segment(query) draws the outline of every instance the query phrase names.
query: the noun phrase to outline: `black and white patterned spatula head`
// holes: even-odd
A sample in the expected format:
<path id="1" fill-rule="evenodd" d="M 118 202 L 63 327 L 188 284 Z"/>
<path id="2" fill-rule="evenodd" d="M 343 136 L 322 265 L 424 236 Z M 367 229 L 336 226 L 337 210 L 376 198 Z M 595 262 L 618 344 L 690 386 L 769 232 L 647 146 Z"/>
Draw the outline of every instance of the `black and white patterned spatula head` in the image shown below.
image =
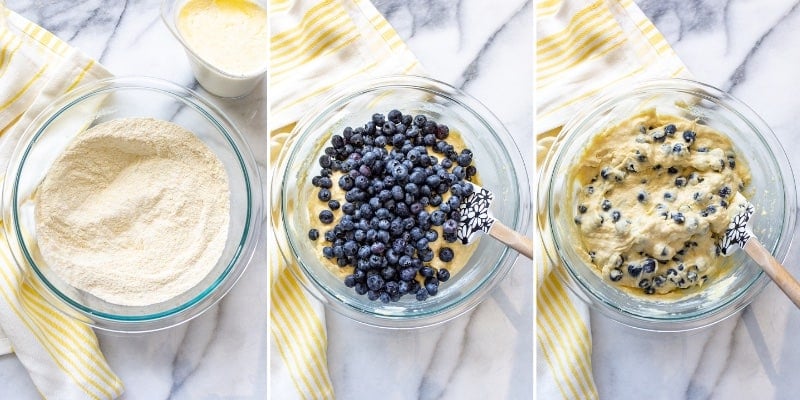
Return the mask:
<path id="1" fill-rule="evenodd" d="M 488 233 L 495 222 L 495 218 L 490 214 L 490 207 L 494 197 L 493 192 L 474 184 L 475 190 L 463 200 L 459 207 L 460 218 L 456 235 L 458 240 L 465 244 L 471 243 L 482 233 Z"/>
<path id="2" fill-rule="evenodd" d="M 751 218 L 754 213 L 754 207 L 751 203 L 746 202 L 733 217 L 732 217 L 724 236 L 719 244 L 721 254 L 726 256 L 731 254 L 738 248 L 744 248 L 748 240 L 754 236 L 751 227 Z"/>

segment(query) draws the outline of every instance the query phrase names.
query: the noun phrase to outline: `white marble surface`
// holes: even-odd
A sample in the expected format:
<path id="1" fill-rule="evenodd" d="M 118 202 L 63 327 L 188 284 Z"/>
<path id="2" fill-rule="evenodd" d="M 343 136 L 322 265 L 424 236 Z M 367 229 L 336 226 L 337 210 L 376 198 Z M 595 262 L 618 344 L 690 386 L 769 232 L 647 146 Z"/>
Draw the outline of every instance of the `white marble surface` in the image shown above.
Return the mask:
<path id="1" fill-rule="evenodd" d="M 329 340 L 329 363 L 332 380 L 338 399 L 528 399 L 533 397 L 532 264 L 528 259 L 518 259 L 514 269 L 490 296 L 474 310 L 441 326 L 415 331 L 390 331 L 364 327 L 332 312 L 327 313 Z M 426 2 L 409 2 L 405 0 L 374 0 L 375 4 L 408 44 L 431 76 L 461 88 L 487 105 L 503 122 L 512 134 L 523 152 L 532 162 L 532 19 L 532 0 L 506 0 L 495 2 L 472 0 L 457 2 L 438 0 Z M 527 165 L 530 177 L 533 162 Z M 355 352 L 353 343 L 360 343 Z"/>
<path id="2" fill-rule="evenodd" d="M 751 305 L 738 314 L 714 326 L 690 333 L 670 334 L 645 333 L 621 326 L 597 313 L 592 313 L 593 361 L 594 375 L 601 399 L 796 399 L 800 394 L 800 383 L 795 368 L 800 367 L 800 311 L 771 283 Z M 796 45 L 800 32 L 800 9 L 796 1 L 676 0 L 636 0 L 645 13 L 652 19 L 697 79 L 724 89 L 749 105 L 772 127 L 788 154 L 796 179 L 800 179 L 800 156 L 798 152 L 797 111 L 800 107 L 800 80 L 796 72 L 800 63 L 800 48 Z M 785 264 L 795 276 L 800 276 L 800 254 L 796 240 Z"/>
<path id="3" fill-rule="evenodd" d="M 487 300 L 471 312 L 441 326 L 420 331 L 390 331 L 368 328 L 328 312 L 329 360 L 334 387 L 339 398 L 441 399 L 482 398 L 524 399 L 533 397 L 532 312 L 532 266 L 529 260 L 518 260 L 515 268 Z M 266 388 L 266 280 L 265 249 L 262 244 L 246 275 L 220 305 L 187 325 L 156 334 L 125 338 L 100 334 L 101 345 L 115 371 L 124 379 L 127 389 L 124 399 L 265 398 Z M 518 146 L 532 158 L 532 0 L 408 2 L 401 0 L 376 0 L 376 4 L 403 37 L 432 76 L 462 88 L 492 109 L 517 139 Z M 118 75 L 140 74 L 160 77 L 197 88 L 180 48 L 158 18 L 158 0 L 128 2 L 89 0 L 73 6 L 72 2 L 50 0 L 7 0 L 8 6 L 40 24 L 97 59 Z M 220 102 L 247 134 L 265 177 L 266 149 L 265 133 L 266 85 L 245 99 Z M 39 397 L 23 368 L 13 356 L 0 357 L 0 398 L 14 397 L 22 399 Z M 362 341 L 361 351 L 353 353 L 352 341 Z M 526 166 L 532 177 L 532 163 Z"/>
<path id="4" fill-rule="evenodd" d="M 189 323 L 162 332 L 132 336 L 121 336 L 98 333 L 101 347 L 112 368 L 124 382 L 126 391 L 121 399 L 266 399 L 266 339 L 267 325 L 266 250 L 263 239 L 248 269 L 235 287 L 220 303 Z M 160 0 L 145 0 L 132 2 L 111 0 L 91 0 L 79 2 L 55 0 L 7 0 L 8 7 L 39 24 L 99 61 L 116 75 L 144 75 L 162 78 L 199 90 L 182 49 L 163 24 L 159 16 Z M 263 182 L 266 172 L 266 115 L 267 111 L 266 82 L 248 96 L 237 100 L 213 99 L 234 121 L 247 138 L 258 163 Z M 0 399 L 40 399 L 25 370 L 14 355 L 0 356 Z"/>

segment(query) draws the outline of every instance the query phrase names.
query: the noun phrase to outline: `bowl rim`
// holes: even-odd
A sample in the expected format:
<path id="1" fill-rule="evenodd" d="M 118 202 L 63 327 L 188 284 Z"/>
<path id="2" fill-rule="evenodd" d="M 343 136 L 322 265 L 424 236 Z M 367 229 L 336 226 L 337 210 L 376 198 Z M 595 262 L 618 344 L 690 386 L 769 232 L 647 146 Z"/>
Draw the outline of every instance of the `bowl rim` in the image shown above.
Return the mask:
<path id="1" fill-rule="evenodd" d="M 496 140 L 502 145 L 510 159 L 517 159 L 520 163 L 513 165 L 520 195 L 520 208 L 516 210 L 515 221 L 506 223 L 522 231 L 529 229 L 532 204 L 530 196 L 531 189 L 524 160 L 515 141 L 503 124 L 486 106 L 470 95 L 442 81 L 419 75 L 396 74 L 368 79 L 354 84 L 347 84 L 316 102 L 296 125 L 279 156 L 272 178 L 273 203 L 279 211 L 278 217 L 271 220 L 276 233 L 279 252 L 291 272 L 308 292 L 338 313 L 362 324 L 381 328 L 398 329 L 416 329 L 440 324 L 455 318 L 477 306 L 496 285 L 510 272 L 518 254 L 505 247 L 494 266 L 480 282 L 455 301 L 447 303 L 439 309 L 410 315 L 391 315 L 374 313 L 341 300 L 336 292 L 317 281 L 311 268 L 299 262 L 296 247 L 287 233 L 286 206 L 284 192 L 293 186 L 286 184 L 287 167 L 294 158 L 295 149 L 309 133 L 307 127 L 314 126 L 317 119 L 353 99 L 365 94 L 391 88 L 399 88 L 421 90 L 452 101 L 468 111 L 492 131 Z"/>
<path id="2" fill-rule="evenodd" d="M 240 278 L 252 259 L 260 234 L 257 223 L 260 219 L 262 191 L 261 182 L 254 158 L 246 139 L 225 113 L 211 102 L 192 90 L 163 79 L 140 76 L 106 78 L 82 85 L 60 96 L 41 111 L 27 127 L 15 145 L 5 176 L 14 178 L 3 180 L 1 206 L 3 220 L 11 222 L 4 224 L 3 234 L 16 267 L 28 278 L 31 274 L 24 273 L 30 271 L 48 292 L 46 298 L 53 305 L 65 313 L 97 328 L 119 332 L 140 332 L 160 330 L 189 321 L 204 312 L 225 296 Z M 220 275 L 197 295 L 177 306 L 154 313 L 130 315 L 122 315 L 95 310 L 66 295 L 47 279 L 31 255 L 19 222 L 19 178 L 29 154 L 41 135 L 63 113 L 93 96 L 125 90 L 153 92 L 173 99 L 196 111 L 213 125 L 235 156 L 241 171 L 246 193 L 246 208 L 244 225 L 233 255 Z M 124 306 L 132 309 L 143 308 L 148 306 Z M 216 292 L 220 296 L 210 296 Z"/>
<path id="3" fill-rule="evenodd" d="M 783 204 L 785 216 L 780 233 L 771 251 L 780 259 L 785 259 L 791 246 L 796 225 L 797 202 L 793 170 L 783 147 L 768 124 L 750 107 L 732 95 L 711 85 L 694 80 L 679 78 L 645 80 L 631 85 L 617 87 L 589 102 L 583 107 L 566 123 L 549 150 L 539 174 L 537 206 L 540 214 L 537 226 L 543 239 L 543 246 L 548 261 L 555 264 L 555 272 L 577 297 L 616 322 L 641 330 L 677 332 L 698 329 L 713 325 L 734 315 L 752 301 L 768 283 L 769 279 L 760 267 L 751 281 L 732 298 L 720 302 L 713 307 L 685 318 L 655 317 L 637 314 L 609 302 L 595 293 L 558 251 L 560 245 L 554 227 L 556 223 L 553 211 L 553 190 L 555 167 L 562 157 L 565 146 L 581 132 L 579 128 L 593 118 L 596 113 L 609 110 L 618 103 L 632 96 L 671 92 L 687 94 L 713 102 L 724 107 L 743 121 L 771 152 L 775 163 L 784 174 L 779 177 L 783 183 Z"/>

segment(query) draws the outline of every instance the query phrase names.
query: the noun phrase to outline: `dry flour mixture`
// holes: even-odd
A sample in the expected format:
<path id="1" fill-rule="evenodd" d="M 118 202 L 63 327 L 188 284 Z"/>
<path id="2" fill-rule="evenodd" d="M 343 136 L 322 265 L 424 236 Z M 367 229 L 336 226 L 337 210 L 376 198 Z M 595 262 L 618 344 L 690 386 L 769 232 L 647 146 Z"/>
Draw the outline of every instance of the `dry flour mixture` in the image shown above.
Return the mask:
<path id="1" fill-rule="evenodd" d="M 140 306 L 163 302 L 190 289 L 205 277 L 219 260 L 227 239 L 229 222 L 230 196 L 227 175 L 221 162 L 207 146 L 189 131 L 171 122 L 147 118 L 129 118 L 107 121 L 79 134 L 50 168 L 38 191 L 35 216 L 38 242 L 42 255 L 49 266 L 70 285 L 114 304 Z"/>

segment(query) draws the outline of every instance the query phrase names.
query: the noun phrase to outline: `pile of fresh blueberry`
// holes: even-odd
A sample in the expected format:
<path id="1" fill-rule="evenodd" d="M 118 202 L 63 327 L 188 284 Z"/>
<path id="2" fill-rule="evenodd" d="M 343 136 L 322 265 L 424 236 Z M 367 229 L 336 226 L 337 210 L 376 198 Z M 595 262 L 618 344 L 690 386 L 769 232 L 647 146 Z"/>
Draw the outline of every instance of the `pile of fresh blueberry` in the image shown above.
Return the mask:
<path id="1" fill-rule="evenodd" d="M 318 188 L 317 197 L 328 205 L 317 217 L 322 224 L 333 226 L 321 235 L 326 242 L 322 256 L 336 262 L 339 267 L 353 266 L 353 273 L 345 277 L 344 283 L 361 295 L 386 303 L 399 300 L 403 295 L 412 294 L 420 301 L 438 293 L 439 283 L 449 280 L 450 272 L 445 268 L 436 269 L 429 264 L 437 256 L 444 263 L 454 259 L 454 250 L 442 246 L 436 256 L 430 245 L 438 240 L 455 243 L 459 214 L 459 205 L 474 189 L 470 181 L 477 171 L 472 164 L 473 153 L 467 148 L 458 153 L 448 141 L 449 128 L 422 115 L 405 115 L 393 109 L 387 115 L 375 114 L 363 127 L 345 128 L 341 134 L 332 135 L 330 144 L 319 159 L 320 173 L 312 178 L 312 184 Z M 335 183 L 345 192 L 343 202 L 331 198 L 331 189 Z M 321 232 L 312 228 L 308 233 L 310 240 L 318 240 Z M 341 216 L 336 222 L 333 211 L 341 209 Z M 434 227 L 441 227 L 441 238 Z"/>

